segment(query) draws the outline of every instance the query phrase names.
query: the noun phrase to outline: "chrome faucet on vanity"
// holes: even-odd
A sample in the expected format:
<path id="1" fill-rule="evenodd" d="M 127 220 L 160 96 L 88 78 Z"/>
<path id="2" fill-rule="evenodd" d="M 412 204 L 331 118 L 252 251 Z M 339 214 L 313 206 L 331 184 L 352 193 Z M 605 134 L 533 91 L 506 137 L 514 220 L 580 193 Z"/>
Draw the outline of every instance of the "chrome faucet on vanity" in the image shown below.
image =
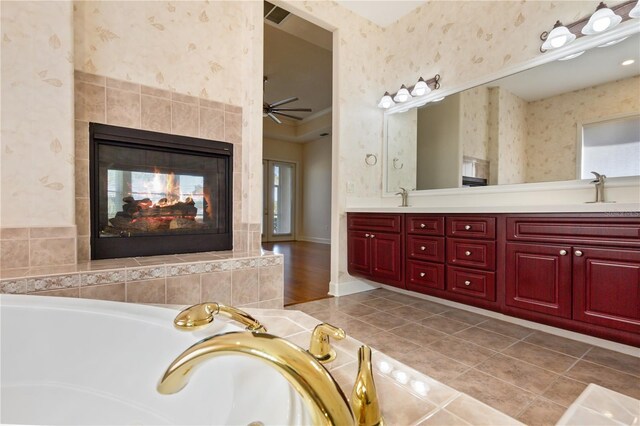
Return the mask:
<path id="1" fill-rule="evenodd" d="M 399 186 L 400 192 L 398 192 L 394 195 L 400 195 L 402 199 L 402 203 L 400 207 L 408 207 L 408 197 L 409 193 L 408 192 L 405 188 Z"/>
<path id="2" fill-rule="evenodd" d="M 596 195 L 595 201 L 588 203 L 605 203 L 605 184 L 606 176 L 593 171 L 591 173 L 595 175 L 595 180 L 590 182 L 595 184 Z"/>

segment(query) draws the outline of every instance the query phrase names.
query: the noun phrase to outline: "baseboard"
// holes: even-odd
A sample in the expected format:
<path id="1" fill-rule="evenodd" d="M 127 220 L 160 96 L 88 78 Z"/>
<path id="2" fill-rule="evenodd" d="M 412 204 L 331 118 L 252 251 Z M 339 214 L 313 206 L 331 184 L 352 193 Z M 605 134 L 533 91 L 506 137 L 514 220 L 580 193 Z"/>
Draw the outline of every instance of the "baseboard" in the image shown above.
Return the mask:
<path id="1" fill-rule="evenodd" d="M 312 242 L 316 243 L 325 244 L 331 244 L 331 243 L 330 239 L 326 238 L 309 237 L 305 236 L 297 236 L 296 240 L 301 241 Z"/>
<path id="2" fill-rule="evenodd" d="M 375 289 L 380 287 L 377 283 L 370 283 L 365 281 L 357 280 L 351 280 L 353 281 L 342 282 L 338 283 L 330 282 L 329 293 L 327 294 L 338 297 L 361 292 Z"/>

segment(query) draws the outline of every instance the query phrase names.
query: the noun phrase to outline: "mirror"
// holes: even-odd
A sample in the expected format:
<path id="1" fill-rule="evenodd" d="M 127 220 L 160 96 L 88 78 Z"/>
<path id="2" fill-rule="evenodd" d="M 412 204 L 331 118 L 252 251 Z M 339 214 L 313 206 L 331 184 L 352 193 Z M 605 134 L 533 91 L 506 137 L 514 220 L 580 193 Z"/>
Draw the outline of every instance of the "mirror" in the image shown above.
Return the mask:
<path id="1" fill-rule="evenodd" d="M 640 175 L 640 34 L 636 33 L 615 45 L 593 48 L 576 58 L 551 62 L 450 95 L 438 102 L 432 102 L 405 112 L 387 114 L 385 118 L 386 156 L 386 190 L 393 193 L 400 187 L 419 190 L 558 181 L 581 179 L 595 170 L 610 177 Z M 621 64 L 631 59 L 636 62 L 628 65 Z"/>

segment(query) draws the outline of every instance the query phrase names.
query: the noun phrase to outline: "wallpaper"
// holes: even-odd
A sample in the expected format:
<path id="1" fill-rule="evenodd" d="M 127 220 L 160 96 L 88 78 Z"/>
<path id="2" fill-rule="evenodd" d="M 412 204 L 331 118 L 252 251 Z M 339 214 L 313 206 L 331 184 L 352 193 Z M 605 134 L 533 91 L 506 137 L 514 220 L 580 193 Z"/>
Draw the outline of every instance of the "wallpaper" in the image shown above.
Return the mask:
<path id="1" fill-rule="evenodd" d="M 402 114 L 395 114 L 388 119 L 387 124 L 387 178 L 388 186 L 386 190 L 396 192 L 401 186 L 410 191 L 416 188 L 417 160 L 418 109 L 413 109 Z"/>
<path id="2" fill-rule="evenodd" d="M 4 1 L 0 3 L 2 19 L 1 116 L 0 176 L 1 184 L 0 194 L 1 200 L 0 223 L 2 227 L 56 226 L 72 225 L 74 221 L 74 200 L 73 81 L 73 53 L 71 23 L 71 2 L 8 2 Z"/>
<path id="3" fill-rule="evenodd" d="M 489 92 L 487 87 L 476 87 L 460 93 L 462 116 L 460 122 L 460 131 L 462 142 L 463 155 L 483 160 L 488 160 L 489 140 Z"/>
<path id="4" fill-rule="evenodd" d="M 502 88 L 497 90 L 498 94 L 498 109 L 499 113 L 498 118 L 498 161 L 497 184 L 511 184 L 524 183 L 526 174 L 527 119 L 527 102 L 506 90 Z"/>
<path id="5" fill-rule="evenodd" d="M 597 121 L 623 114 L 640 113 L 640 76 L 608 83 L 528 103 L 527 108 L 528 131 L 527 150 L 527 182 L 569 180 L 576 179 L 576 153 L 578 141 L 578 127 L 585 123 Z"/>

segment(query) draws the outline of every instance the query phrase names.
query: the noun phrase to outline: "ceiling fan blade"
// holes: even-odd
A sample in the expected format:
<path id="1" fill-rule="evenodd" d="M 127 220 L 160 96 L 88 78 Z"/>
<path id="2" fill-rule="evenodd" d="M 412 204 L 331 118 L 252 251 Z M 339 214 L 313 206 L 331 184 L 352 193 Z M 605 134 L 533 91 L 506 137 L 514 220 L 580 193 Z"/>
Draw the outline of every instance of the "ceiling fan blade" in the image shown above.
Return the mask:
<path id="1" fill-rule="evenodd" d="M 277 118 L 273 113 L 269 112 L 267 115 L 274 121 L 278 124 L 282 124 L 282 121 Z"/>
<path id="2" fill-rule="evenodd" d="M 277 114 L 286 117 L 298 120 L 302 120 L 303 118 L 279 112 L 275 111 L 273 111 L 273 114 Z"/>
<path id="3" fill-rule="evenodd" d="M 313 110 L 309 108 L 272 108 L 272 111 L 287 111 L 306 112 L 310 112 Z"/>
<path id="4" fill-rule="evenodd" d="M 282 105 L 292 102 L 297 101 L 298 99 L 298 97 L 293 97 L 285 99 L 276 102 L 272 104 L 269 104 L 269 108 L 273 108 Z"/>

